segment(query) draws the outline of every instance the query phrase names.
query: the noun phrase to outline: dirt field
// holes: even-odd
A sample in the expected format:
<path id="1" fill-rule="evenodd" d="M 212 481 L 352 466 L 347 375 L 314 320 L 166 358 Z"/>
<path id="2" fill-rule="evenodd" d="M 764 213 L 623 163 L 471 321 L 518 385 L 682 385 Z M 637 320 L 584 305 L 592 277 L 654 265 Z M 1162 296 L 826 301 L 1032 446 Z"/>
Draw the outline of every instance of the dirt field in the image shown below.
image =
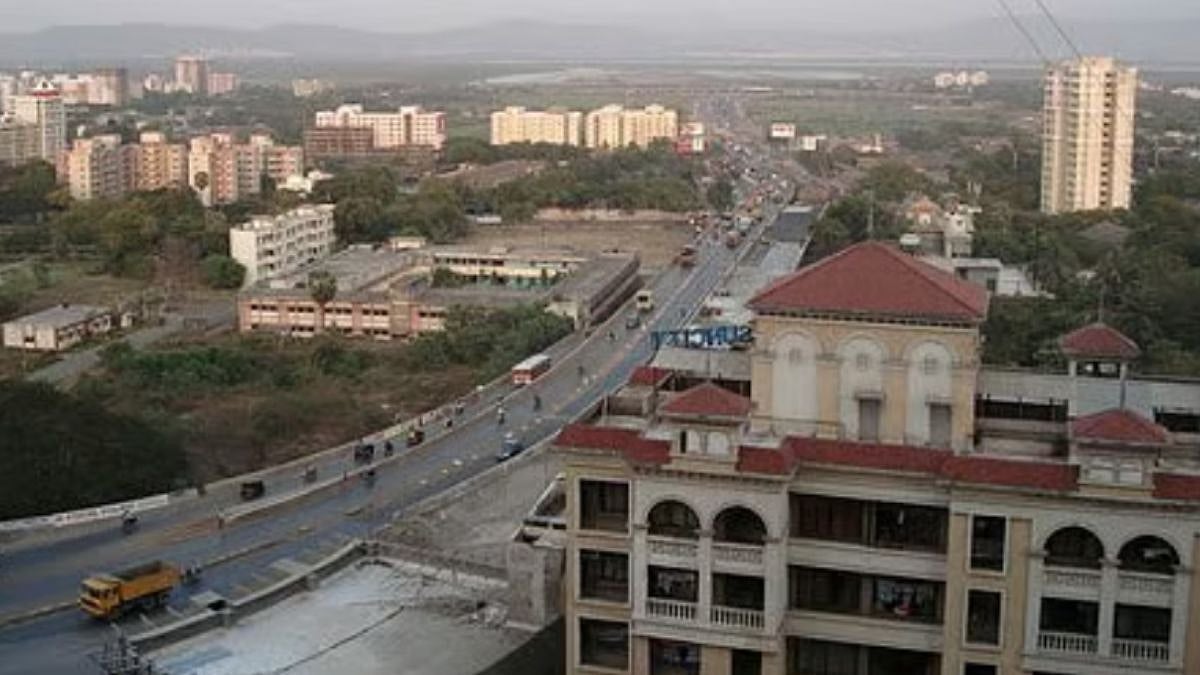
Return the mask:
<path id="1" fill-rule="evenodd" d="M 636 251 L 641 255 L 643 269 L 657 269 L 668 265 L 690 238 L 692 229 L 685 223 L 652 221 L 610 222 L 555 222 L 514 225 L 477 227 L 463 244 L 472 247 L 509 246 L 519 248 L 568 247 L 583 252 L 599 252 L 616 248 L 625 251 Z"/>

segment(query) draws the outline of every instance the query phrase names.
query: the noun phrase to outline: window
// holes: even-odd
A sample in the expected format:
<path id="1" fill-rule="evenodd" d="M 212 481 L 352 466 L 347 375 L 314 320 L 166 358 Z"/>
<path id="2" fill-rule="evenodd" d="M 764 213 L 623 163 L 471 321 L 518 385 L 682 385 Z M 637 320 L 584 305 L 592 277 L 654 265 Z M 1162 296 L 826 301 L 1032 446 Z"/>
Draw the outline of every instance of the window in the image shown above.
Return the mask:
<path id="1" fill-rule="evenodd" d="M 649 566 L 648 571 L 648 597 L 694 603 L 698 601 L 698 575 L 697 571 L 654 566 Z"/>
<path id="2" fill-rule="evenodd" d="M 912 550 L 945 551 L 946 533 L 948 518 L 947 510 L 942 508 L 893 503 L 877 503 L 875 509 L 874 543 L 879 547 Z"/>
<path id="3" fill-rule="evenodd" d="M 1068 600 L 1053 598 L 1042 598 L 1039 628 L 1044 632 L 1096 636 L 1098 632 L 1099 605 L 1095 602 Z"/>
<path id="4" fill-rule="evenodd" d="M 650 675 L 700 675 L 701 650 L 699 645 L 689 643 L 660 640 L 650 640 Z"/>
<path id="5" fill-rule="evenodd" d="M 579 623 L 580 638 L 579 642 L 580 664 L 624 670 L 628 668 L 629 640 L 627 623 L 596 620 L 583 618 Z"/>
<path id="6" fill-rule="evenodd" d="M 628 602 L 628 554 L 584 550 L 580 550 L 580 597 L 624 603 Z"/>
<path id="7" fill-rule="evenodd" d="M 1172 613 L 1170 609 L 1166 608 L 1151 607 L 1117 604 L 1115 608 L 1114 627 L 1114 637 L 1118 639 L 1145 641 L 1163 643 L 1169 643 L 1170 637 Z"/>
<path id="8" fill-rule="evenodd" d="M 1056 531 L 1047 541 L 1045 562 L 1047 566 L 1100 569 L 1104 555 L 1103 544 L 1091 531 L 1080 527 L 1068 527 Z"/>
<path id="9" fill-rule="evenodd" d="M 1172 545 L 1159 537 L 1148 535 L 1137 537 L 1124 545 L 1120 550 L 1118 557 L 1120 564 L 1120 569 L 1138 572 L 1173 575 L 1180 562 L 1180 558 Z"/>
<path id="10" fill-rule="evenodd" d="M 859 441 L 876 442 L 880 439 L 880 426 L 882 403 L 879 399 L 863 398 L 858 400 L 859 411 L 858 430 L 858 437 Z"/>
<path id="11" fill-rule="evenodd" d="M 736 649 L 732 651 L 731 666 L 731 675 L 761 675 L 762 671 L 762 652 Z"/>
<path id="12" fill-rule="evenodd" d="M 679 538 L 698 539 L 700 526 L 698 518 L 693 510 L 685 504 L 673 500 L 657 503 L 647 515 L 649 535 Z"/>
<path id="13" fill-rule="evenodd" d="M 628 484 L 604 481 L 580 480 L 580 528 L 587 530 L 602 530 L 620 532 L 626 532 L 628 528 Z"/>
<path id="14" fill-rule="evenodd" d="M 929 404 L 929 444 L 934 447 L 943 448 L 951 448 L 952 432 L 952 409 L 950 405 L 942 404 Z"/>
<path id="15" fill-rule="evenodd" d="M 991 591 L 975 590 L 968 590 L 966 640 L 969 644 L 993 645 L 999 646 L 1000 641 L 1001 610 L 1002 598 L 1000 593 Z"/>
<path id="16" fill-rule="evenodd" d="M 940 583 L 907 579 L 885 578 L 877 578 L 873 581 L 872 604 L 872 613 L 885 618 L 935 623 L 941 620 L 941 602 L 942 588 Z"/>
<path id="17" fill-rule="evenodd" d="M 789 637 L 787 641 L 788 659 L 788 672 L 794 675 L 858 675 L 861 651 L 857 645 Z"/>
<path id="18" fill-rule="evenodd" d="M 972 519 L 971 528 L 971 547 L 970 568 L 977 570 L 1000 571 L 1005 570 L 1006 536 L 1006 521 L 1003 517 L 974 515 Z"/>
<path id="19" fill-rule="evenodd" d="M 964 665 L 963 675 L 998 675 L 998 670 L 996 666 L 988 664 L 968 663 Z"/>
<path id="20" fill-rule="evenodd" d="M 765 525 L 757 513 L 744 507 L 731 507 L 720 512 L 714 521 L 713 541 L 763 546 L 766 539 L 766 530 Z"/>
<path id="21" fill-rule="evenodd" d="M 713 605 L 750 610 L 763 611 L 765 605 L 764 580 L 760 577 L 726 574 L 712 574 Z"/>
<path id="22" fill-rule="evenodd" d="M 789 583 L 792 608 L 837 613 L 859 613 L 861 600 L 861 577 L 857 574 L 847 572 L 791 566 L 789 570 Z"/>
<path id="23" fill-rule="evenodd" d="M 819 539 L 857 543 L 863 543 L 863 514 L 865 503 L 857 500 L 809 495 L 791 494 L 790 499 L 790 509 L 791 531 L 793 537 Z"/>

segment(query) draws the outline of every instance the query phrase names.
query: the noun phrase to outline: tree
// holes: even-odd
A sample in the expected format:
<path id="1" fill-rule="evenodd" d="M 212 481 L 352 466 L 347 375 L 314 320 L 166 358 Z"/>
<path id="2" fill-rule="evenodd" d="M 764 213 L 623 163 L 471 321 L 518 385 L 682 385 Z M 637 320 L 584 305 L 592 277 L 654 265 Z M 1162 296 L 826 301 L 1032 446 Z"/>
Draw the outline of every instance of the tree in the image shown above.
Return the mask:
<path id="1" fill-rule="evenodd" d="M 734 187 L 730 180 L 723 177 L 712 184 L 708 189 L 706 193 L 706 198 L 710 207 L 717 212 L 727 212 L 732 210 L 734 206 Z"/>
<path id="2" fill-rule="evenodd" d="M 338 290 L 337 278 L 328 270 L 318 270 L 310 273 L 308 279 L 308 288 L 312 299 L 317 305 L 317 324 L 314 332 L 321 333 L 325 327 L 325 307 L 336 298 Z"/>
<path id="3" fill-rule="evenodd" d="M 241 287 L 244 282 L 246 270 L 240 263 L 228 256 L 219 254 L 212 254 L 203 259 L 202 265 L 206 282 L 210 287 L 218 289 L 236 289 Z"/>

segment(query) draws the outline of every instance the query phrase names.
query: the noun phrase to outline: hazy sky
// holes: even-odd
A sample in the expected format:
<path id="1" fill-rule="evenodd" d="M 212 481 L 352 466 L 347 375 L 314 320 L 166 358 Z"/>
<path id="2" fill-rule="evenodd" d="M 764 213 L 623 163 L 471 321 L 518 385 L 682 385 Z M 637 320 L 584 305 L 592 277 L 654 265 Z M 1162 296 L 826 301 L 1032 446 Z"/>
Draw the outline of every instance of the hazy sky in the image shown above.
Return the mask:
<path id="1" fill-rule="evenodd" d="M 801 27 L 886 31 L 904 27 L 948 23 L 963 19 L 1001 15 L 998 0 L 603 0 L 282 0 L 0 0 L 0 31 L 22 31 L 60 24 L 159 22 L 252 27 L 280 23 L 322 23 L 397 32 L 407 32 L 476 24 L 493 20 L 537 18 L 547 21 L 605 23 L 675 22 L 681 31 L 697 25 L 708 27 L 724 25 L 779 27 L 791 24 Z M 1200 0 L 1045 0 L 1063 20 L 1078 17 L 1103 18 L 1161 18 L 1200 17 Z M 1036 13 L 1035 0 L 1009 0 L 1017 13 Z"/>

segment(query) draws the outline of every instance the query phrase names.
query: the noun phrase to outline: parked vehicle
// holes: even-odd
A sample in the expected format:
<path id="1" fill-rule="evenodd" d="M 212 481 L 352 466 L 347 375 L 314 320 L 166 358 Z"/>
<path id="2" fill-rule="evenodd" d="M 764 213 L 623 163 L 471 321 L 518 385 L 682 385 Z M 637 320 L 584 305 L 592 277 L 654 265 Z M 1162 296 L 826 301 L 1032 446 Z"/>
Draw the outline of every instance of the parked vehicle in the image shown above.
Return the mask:
<path id="1" fill-rule="evenodd" d="M 164 606 L 172 590 L 181 581 L 181 570 L 174 565 L 161 561 L 156 561 L 109 574 L 99 574 L 86 578 L 82 583 L 78 603 L 84 612 L 96 618 L 108 620 L 115 619 L 131 609 Z"/>
<path id="2" fill-rule="evenodd" d="M 260 480 L 242 482 L 240 488 L 240 495 L 242 500 L 247 501 L 252 501 L 261 498 L 266 492 L 264 481 Z"/>
<path id="3" fill-rule="evenodd" d="M 697 253 L 696 249 L 693 245 L 688 245 L 683 247 L 676 259 L 677 264 L 684 268 L 691 268 L 695 266 Z"/>
<path id="4" fill-rule="evenodd" d="M 420 428 L 413 428 L 408 431 L 406 442 L 407 447 L 413 447 L 419 445 L 425 441 L 425 431 Z"/>
<path id="5" fill-rule="evenodd" d="M 354 454 L 354 459 L 357 464 L 366 464 L 373 461 L 375 452 L 373 444 L 363 444 L 361 443 L 355 447 Z"/>
<path id="6" fill-rule="evenodd" d="M 505 435 L 501 445 L 501 448 L 496 457 L 497 462 L 504 462 L 518 455 L 525 450 L 524 444 L 511 431 Z"/>

